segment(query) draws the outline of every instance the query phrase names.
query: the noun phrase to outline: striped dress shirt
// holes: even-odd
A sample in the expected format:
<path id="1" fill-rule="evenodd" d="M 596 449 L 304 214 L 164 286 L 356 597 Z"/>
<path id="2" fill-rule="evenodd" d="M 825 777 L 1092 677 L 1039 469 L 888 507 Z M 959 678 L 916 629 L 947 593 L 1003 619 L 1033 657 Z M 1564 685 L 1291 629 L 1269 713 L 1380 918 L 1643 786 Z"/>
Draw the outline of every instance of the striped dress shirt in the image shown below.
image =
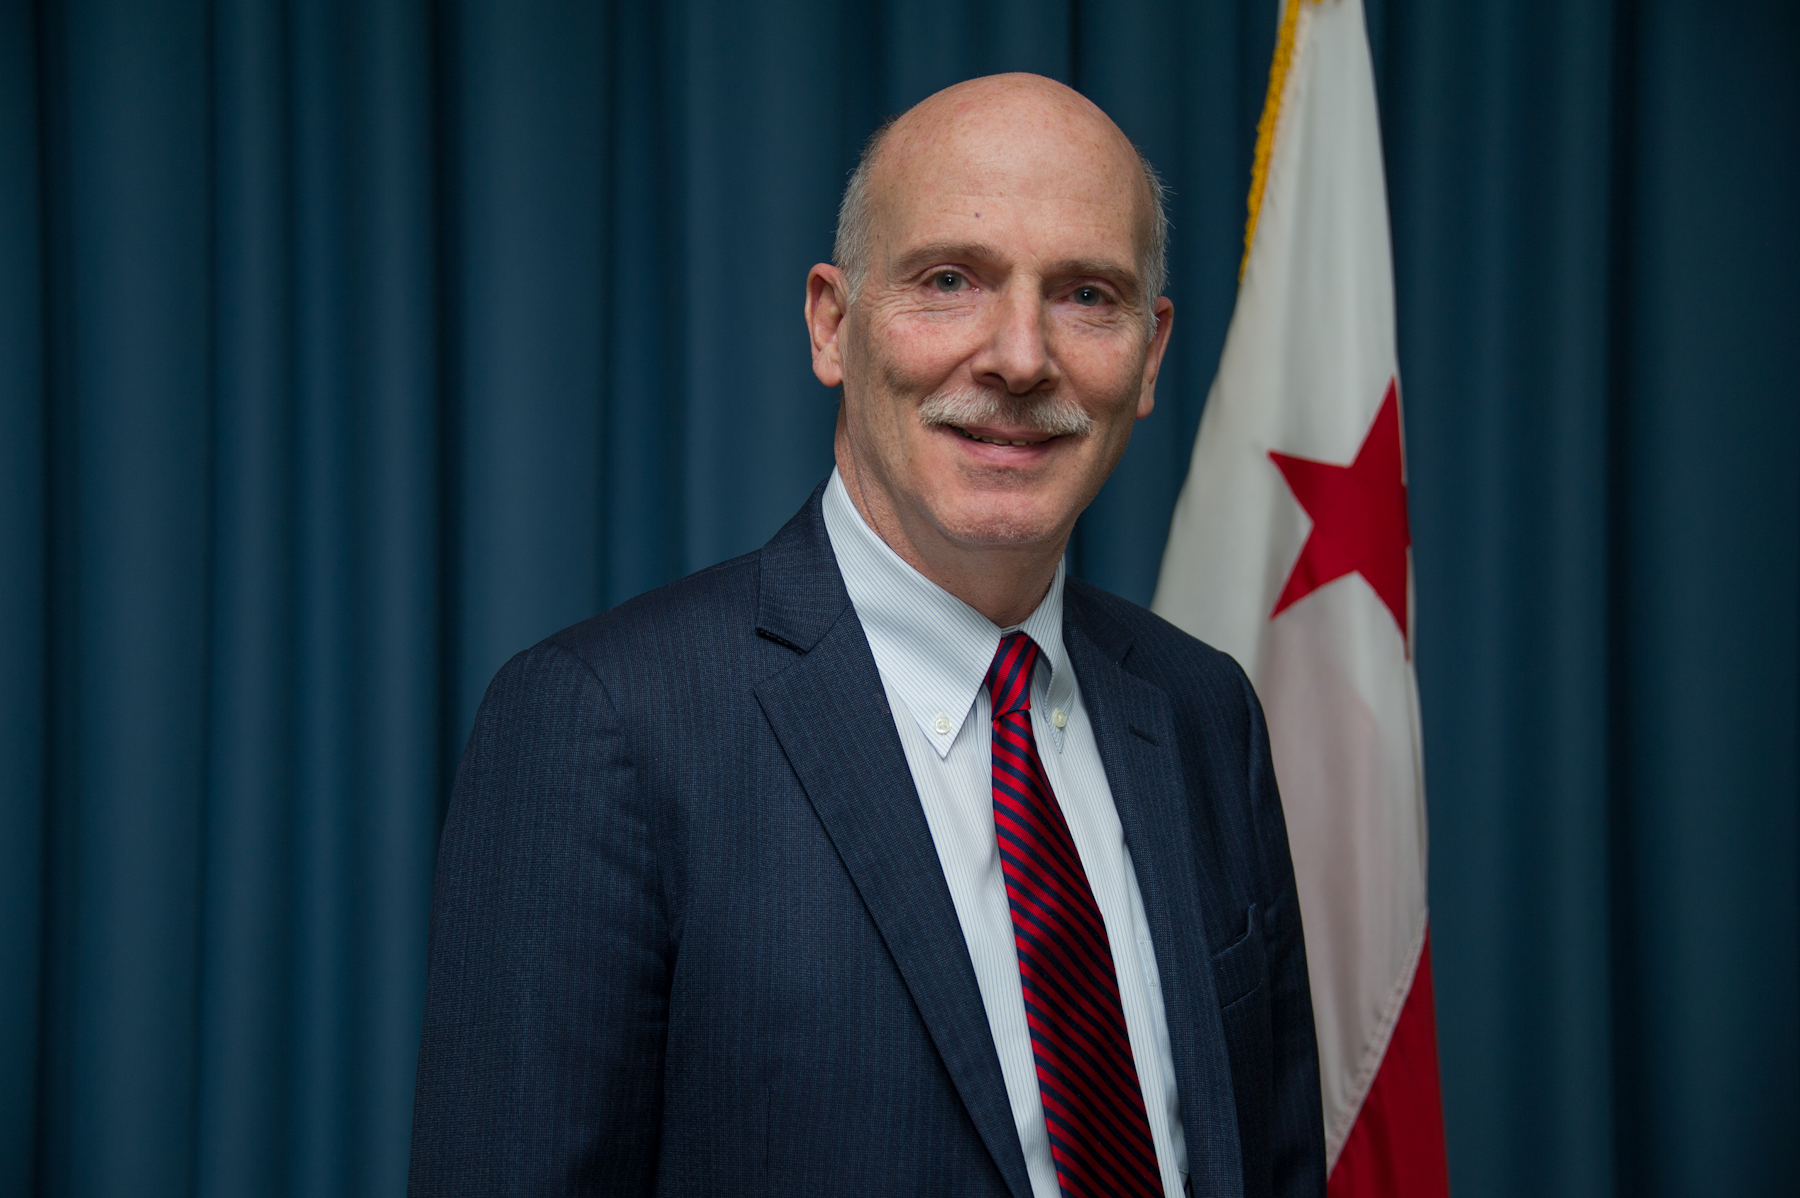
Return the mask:
<path id="1" fill-rule="evenodd" d="M 983 680 L 1006 631 L 914 570 L 867 526 L 835 469 L 823 498 L 824 523 L 848 592 L 870 645 L 971 958 L 1036 1198 L 1058 1198 L 1060 1190 L 1046 1132 L 1016 956 L 1014 933 L 995 836 L 990 772 L 991 710 Z M 1183 1194 L 1187 1162 L 1161 988 L 1138 884 L 1097 746 L 1062 638 L 1063 565 L 1059 563 L 1048 594 L 1020 626 L 1042 651 L 1032 682 L 1031 719 L 1046 773 L 1067 821 L 1103 918 L 1114 960 L 1131 1048 L 1141 1082 L 1165 1194 Z"/>

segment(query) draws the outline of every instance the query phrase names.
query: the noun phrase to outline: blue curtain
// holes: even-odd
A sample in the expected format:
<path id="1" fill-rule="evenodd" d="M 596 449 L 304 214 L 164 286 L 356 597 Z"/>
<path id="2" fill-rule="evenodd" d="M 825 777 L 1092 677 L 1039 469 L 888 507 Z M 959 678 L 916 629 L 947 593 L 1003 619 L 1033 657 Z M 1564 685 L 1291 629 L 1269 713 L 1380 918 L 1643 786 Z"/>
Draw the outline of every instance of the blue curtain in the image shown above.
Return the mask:
<path id="1" fill-rule="evenodd" d="M 1800 1118 L 1800 662 L 1800 17 L 1789 4 L 1533 2 L 1477 5 L 1390 4 L 1372 29 L 1380 49 L 1411 474 L 1441 1053 L 1453 1184 L 1466 1194 L 1776 1194 L 1796 1191 L 1790 1145 Z"/>
<path id="2" fill-rule="evenodd" d="M 1025 68 L 1074 82 L 1116 117 L 1173 185 L 1175 341 L 1158 408 L 1076 534 L 1074 568 L 1132 599 L 1147 599 L 1233 299 L 1245 186 L 1277 14 L 1271 0 L 558 3 L 553 0 L 0 0 L 0 1193 L 94 1196 L 402 1194 L 430 876 L 440 807 L 479 693 L 504 658 L 566 623 L 763 541 L 827 471 L 835 398 L 811 380 L 799 310 L 804 269 L 827 255 L 837 193 L 861 140 L 879 119 L 964 76 Z M 1466 1195 L 1787 1194 L 1800 1111 L 1800 95 L 1800 16 L 1773 0 L 1723 7 L 1687 0 L 1389 0 L 1369 6 L 1387 138 L 1412 486 L 1440 1033 L 1453 1186 Z"/>

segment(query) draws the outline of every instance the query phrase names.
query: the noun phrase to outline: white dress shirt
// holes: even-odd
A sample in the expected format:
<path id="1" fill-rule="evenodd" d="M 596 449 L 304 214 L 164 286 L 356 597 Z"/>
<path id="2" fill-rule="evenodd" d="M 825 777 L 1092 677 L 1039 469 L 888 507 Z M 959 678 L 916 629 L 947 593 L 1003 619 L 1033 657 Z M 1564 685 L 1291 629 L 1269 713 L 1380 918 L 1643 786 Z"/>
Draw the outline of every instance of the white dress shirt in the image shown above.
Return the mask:
<path id="1" fill-rule="evenodd" d="M 835 470 L 823 498 L 823 517 L 842 576 L 874 656 L 969 952 L 991 1029 L 1035 1198 L 1059 1198 L 1060 1193 L 1045 1127 L 993 819 L 991 783 L 991 707 L 984 678 L 1005 631 L 913 569 L 866 525 Z M 1088 877 L 1110 941 L 1131 1048 L 1144 1095 L 1165 1195 L 1183 1194 L 1187 1161 L 1162 995 L 1141 896 L 1092 729 L 1062 639 L 1063 566 L 1059 564 L 1049 592 L 1020 628 L 1040 647 L 1032 683 L 1031 719 L 1039 753 Z"/>

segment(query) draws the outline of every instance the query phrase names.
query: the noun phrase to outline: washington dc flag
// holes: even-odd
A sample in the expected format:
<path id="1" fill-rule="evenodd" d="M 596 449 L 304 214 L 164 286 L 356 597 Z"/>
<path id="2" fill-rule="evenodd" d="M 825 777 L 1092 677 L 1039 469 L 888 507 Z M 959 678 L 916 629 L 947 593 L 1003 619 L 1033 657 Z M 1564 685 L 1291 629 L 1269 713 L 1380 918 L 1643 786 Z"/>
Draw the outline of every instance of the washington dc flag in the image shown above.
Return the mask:
<path id="1" fill-rule="evenodd" d="M 1412 658 L 1413 594 L 1389 231 L 1376 97 L 1361 0 L 1287 0 L 1259 134 L 1241 281 L 1232 322 L 1175 514 L 1154 602 L 1155 611 L 1244 664 L 1265 707 L 1299 888 L 1319 1046 L 1331 1198 L 1419 1198 L 1448 1194 L 1427 934 L 1426 831 L 1418 697 Z"/>

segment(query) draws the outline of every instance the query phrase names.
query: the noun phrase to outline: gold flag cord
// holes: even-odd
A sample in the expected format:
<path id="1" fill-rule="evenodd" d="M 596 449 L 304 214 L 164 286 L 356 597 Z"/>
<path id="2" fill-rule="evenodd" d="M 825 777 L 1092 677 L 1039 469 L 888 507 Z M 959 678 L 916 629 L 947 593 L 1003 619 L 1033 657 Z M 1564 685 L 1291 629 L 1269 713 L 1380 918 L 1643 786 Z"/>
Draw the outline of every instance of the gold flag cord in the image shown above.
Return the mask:
<path id="1" fill-rule="evenodd" d="M 1247 201 L 1248 211 L 1239 276 L 1240 283 L 1246 269 L 1257 224 L 1272 151 L 1275 131 L 1287 78 L 1295 52 L 1295 39 L 1300 5 L 1310 0 L 1286 0 L 1279 28 L 1264 106 L 1259 120 L 1253 165 L 1252 179 Z"/>

